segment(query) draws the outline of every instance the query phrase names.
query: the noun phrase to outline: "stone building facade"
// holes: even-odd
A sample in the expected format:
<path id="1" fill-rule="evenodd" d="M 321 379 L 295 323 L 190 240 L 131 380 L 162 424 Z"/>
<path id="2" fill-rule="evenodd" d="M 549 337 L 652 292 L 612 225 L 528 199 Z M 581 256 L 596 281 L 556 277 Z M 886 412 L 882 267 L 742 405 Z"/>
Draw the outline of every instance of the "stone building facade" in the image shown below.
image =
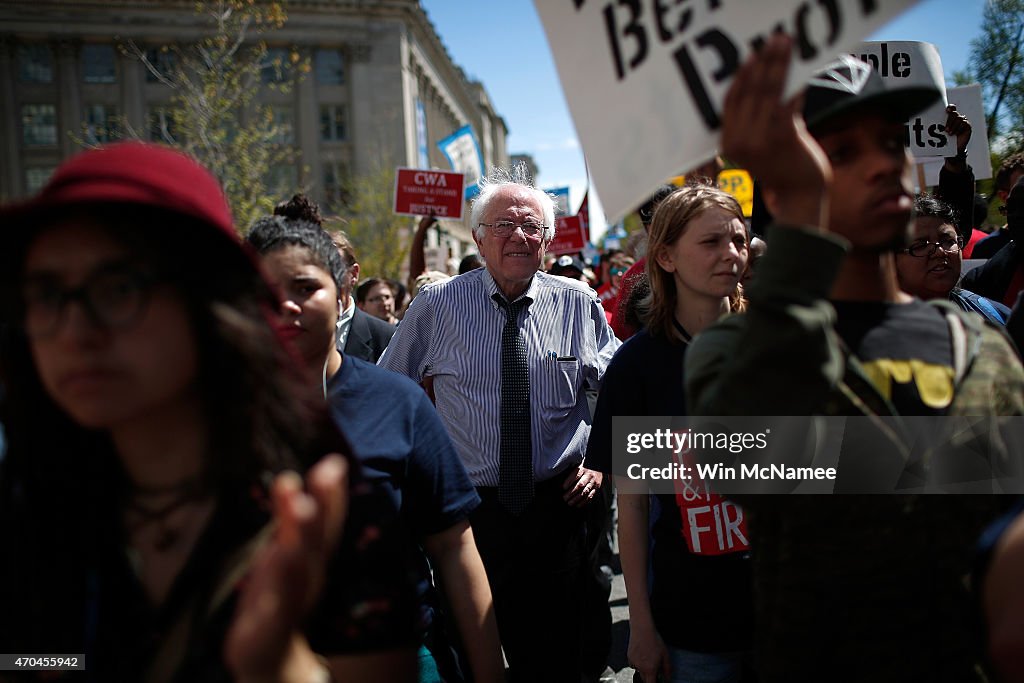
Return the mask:
<path id="1" fill-rule="evenodd" d="M 287 93 L 263 92 L 289 142 L 301 150 L 301 165 L 277 170 L 294 186 L 305 185 L 316 200 L 331 203 L 347 176 L 395 166 L 450 168 L 436 143 L 468 123 L 479 141 L 485 167 L 508 163 L 506 124 L 491 104 L 483 84 L 469 80 L 452 60 L 418 0 L 292 0 L 287 3 L 288 20 L 283 28 L 264 37 L 271 50 L 308 59 L 312 70 Z M 41 187 L 59 162 L 80 148 L 69 132 L 93 144 L 110 138 L 119 119 L 155 139 L 167 124 L 166 107 L 171 93 L 136 59 L 119 48 L 129 39 L 143 48 L 193 41 L 202 29 L 191 0 L 3 0 L 0 4 L 0 199 L 8 200 L 28 196 Z M 446 221 L 443 232 L 432 233 L 429 244 L 457 258 L 473 245 L 467 226 Z"/>

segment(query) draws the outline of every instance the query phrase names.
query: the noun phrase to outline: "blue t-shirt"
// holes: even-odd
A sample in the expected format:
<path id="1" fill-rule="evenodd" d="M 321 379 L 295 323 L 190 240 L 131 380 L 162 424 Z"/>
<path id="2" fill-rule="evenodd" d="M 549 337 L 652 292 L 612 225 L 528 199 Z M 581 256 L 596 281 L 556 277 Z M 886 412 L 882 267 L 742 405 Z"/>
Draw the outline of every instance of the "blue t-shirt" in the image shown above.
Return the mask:
<path id="1" fill-rule="evenodd" d="M 377 483 L 387 490 L 413 532 L 419 537 L 440 532 L 467 518 L 480 500 L 436 411 L 423 389 L 406 377 L 350 356 L 344 356 L 341 368 L 327 383 L 328 397 L 332 417 L 348 440 L 354 455 L 362 464 L 365 478 Z"/>
<path id="2" fill-rule="evenodd" d="M 362 465 L 364 478 L 373 482 L 390 496 L 412 534 L 420 541 L 425 536 L 441 532 L 466 519 L 479 503 L 480 499 L 433 405 L 421 387 L 406 377 L 350 356 L 344 356 L 341 368 L 327 383 L 328 401 L 332 417 L 349 442 L 353 455 Z M 424 631 L 431 629 L 440 606 L 433 586 L 428 562 L 421 550 L 414 553 L 418 567 L 419 627 Z"/>

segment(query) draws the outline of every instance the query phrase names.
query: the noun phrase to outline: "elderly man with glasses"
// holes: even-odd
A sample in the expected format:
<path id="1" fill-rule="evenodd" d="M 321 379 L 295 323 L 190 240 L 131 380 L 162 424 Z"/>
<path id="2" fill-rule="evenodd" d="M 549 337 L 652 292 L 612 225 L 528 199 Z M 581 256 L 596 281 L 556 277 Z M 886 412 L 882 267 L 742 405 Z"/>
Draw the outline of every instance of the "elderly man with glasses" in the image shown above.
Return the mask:
<path id="1" fill-rule="evenodd" d="M 583 463 L 591 421 L 585 389 L 597 387 L 618 345 L 594 291 L 582 283 L 538 272 L 554 232 L 554 200 L 531 184 L 521 166 L 510 171 L 496 171 L 484 181 L 471 213 L 475 241 L 487 267 L 427 287 L 417 296 L 379 364 L 423 383 L 431 394 L 483 502 L 471 516 L 473 531 L 491 583 L 500 634 L 513 681 L 576 681 L 581 679 L 580 657 L 585 559 L 584 507 L 598 494 L 611 463 Z"/>

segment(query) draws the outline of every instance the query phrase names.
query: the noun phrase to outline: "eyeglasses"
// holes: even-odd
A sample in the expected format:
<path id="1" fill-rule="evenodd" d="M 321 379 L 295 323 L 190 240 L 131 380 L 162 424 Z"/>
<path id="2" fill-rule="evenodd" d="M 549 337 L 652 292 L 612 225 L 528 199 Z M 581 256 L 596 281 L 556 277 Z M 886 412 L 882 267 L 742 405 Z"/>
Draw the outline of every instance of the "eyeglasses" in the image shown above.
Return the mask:
<path id="1" fill-rule="evenodd" d="M 914 257 L 918 257 L 922 258 L 930 256 L 939 248 L 949 254 L 956 253 L 962 249 L 964 242 L 963 237 L 958 235 L 956 238 L 950 237 L 944 237 L 940 241 L 932 242 L 925 240 L 916 241 L 903 251 Z"/>
<path id="2" fill-rule="evenodd" d="M 542 224 L 528 220 L 520 224 L 510 221 L 498 221 L 494 223 L 480 223 L 477 225 L 490 228 L 495 235 L 499 237 L 509 237 L 517 228 L 521 228 L 524 235 L 530 237 L 536 236 L 548 227 Z"/>
<path id="3" fill-rule="evenodd" d="M 23 285 L 24 329 L 29 337 L 38 339 L 51 336 L 57 332 L 63 319 L 67 305 L 73 301 L 78 301 L 94 324 L 109 329 L 125 327 L 134 322 L 148 303 L 156 278 L 124 265 L 112 265 L 92 273 L 79 287 L 64 289 L 49 277 L 39 277 L 29 280 Z"/>

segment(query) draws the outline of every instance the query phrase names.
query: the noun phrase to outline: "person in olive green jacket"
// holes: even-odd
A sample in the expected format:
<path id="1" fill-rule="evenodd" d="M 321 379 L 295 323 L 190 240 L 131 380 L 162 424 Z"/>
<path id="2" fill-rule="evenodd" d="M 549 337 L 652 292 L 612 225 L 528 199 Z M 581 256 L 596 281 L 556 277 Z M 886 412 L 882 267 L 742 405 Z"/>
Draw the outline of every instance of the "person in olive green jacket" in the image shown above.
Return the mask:
<path id="1" fill-rule="evenodd" d="M 851 440 L 871 439 L 872 450 L 843 445 L 834 490 L 889 492 L 918 476 L 927 482 L 935 463 L 919 460 L 919 472 L 895 472 L 898 478 L 871 482 L 871 468 L 876 465 L 888 476 L 911 456 L 914 447 L 905 416 L 929 416 L 943 427 L 962 415 L 976 416 L 984 428 L 950 437 L 954 447 L 1000 446 L 995 435 L 996 416 L 1024 414 L 1024 371 L 1007 339 L 995 328 L 944 303 L 921 303 L 898 289 L 894 251 L 905 246 L 914 198 L 902 123 L 939 97 L 929 88 L 889 88 L 864 64 L 846 56 L 815 74 L 801 99 L 782 101 L 793 41 L 778 35 L 740 69 L 724 102 L 722 154 L 760 180 L 775 221 L 767 235 L 770 245 L 749 288 L 749 311 L 723 320 L 693 340 L 685 365 L 688 404 L 693 415 L 861 416 Z M 906 495 L 863 496 L 838 493 L 830 496 L 752 495 L 741 499 L 748 515 L 754 566 L 757 664 L 760 681 L 982 681 L 979 637 L 965 581 L 976 535 L 1005 503 L 995 495 Z M 997 467 L 1016 455 L 1006 447 L 989 453 Z"/>

